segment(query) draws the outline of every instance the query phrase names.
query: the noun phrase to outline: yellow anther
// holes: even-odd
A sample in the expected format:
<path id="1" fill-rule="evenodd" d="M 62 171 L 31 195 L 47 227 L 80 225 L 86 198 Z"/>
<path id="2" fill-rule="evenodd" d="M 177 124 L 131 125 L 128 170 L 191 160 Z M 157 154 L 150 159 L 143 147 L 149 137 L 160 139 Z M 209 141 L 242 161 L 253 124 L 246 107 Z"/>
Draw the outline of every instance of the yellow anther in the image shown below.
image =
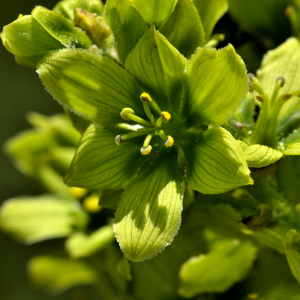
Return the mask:
<path id="1" fill-rule="evenodd" d="M 143 92 L 140 97 L 141 101 L 145 101 L 149 103 L 152 101 L 152 100 L 149 94 L 144 92 Z"/>
<path id="2" fill-rule="evenodd" d="M 264 98 L 262 96 L 258 95 L 256 95 L 256 99 L 260 102 L 264 102 Z"/>
<path id="3" fill-rule="evenodd" d="M 162 119 L 163 117 L 164 123 L 167 123 L 171 118 L 171 114 L 165 111 L 164 110 L 161 114 Z"/>
<path id="4" fill-rule="evenodd" d="M 115 143 L 116 141 L 117 146 L 119 146 L 127 142 L 125 141 L 123 141 L 121 137 L 121 135 L 117 135 L 115 138 Z"/>
<path id="5" fill-rule="evenodd" d="M 248 294 L 247 298 L 250 299 L 256 299 L 260 296 L 258 294 L 254 293 L 252 294 Z"/>
<path id="6" fill-rule="evenodd" d="M 168 147 L 172 147 L 174 143 L 174 139 L 169 135 L 165 143 L 165 146 Z"/>
<path id="7" fill-rule="evenodd" d="M 97 194 L 93 194 L 88 197 L 84 199 L 83 204 L 84 208 L 88 211 L 92 213 L 98 213 L 101 209 L 101 208 L 98 203 L 99 203 L 99 196 Z"/>
<path id="8" fill-rule="evenodd" d="M 22 18 L 23 16 L 23 14 L 19 14 L 18 19 Z"/>
<path id="9" fill-rule="evenodd" d="M 134 114 L 134 111 L 130 108 L 126 108 L 122 109 L 122 110 L 120 114 L 121 118 L 127 121 L 129 121 L 132 119 L 128 118 L 128 114 Z"/>
<path id="10" fill-rule="evenodd" d="M 140 150 L 142 155 L 147 155 L 151 153 L 152 147 L 150 144 L 147 148 L 142 147 Z"/>
<path id="11" fill-rule="evenodd" d="M 293 95 L 289 93 L 288 94 L 284 94 L 283 96 L 283 100 L 286 101 L 293 97 Z"/>

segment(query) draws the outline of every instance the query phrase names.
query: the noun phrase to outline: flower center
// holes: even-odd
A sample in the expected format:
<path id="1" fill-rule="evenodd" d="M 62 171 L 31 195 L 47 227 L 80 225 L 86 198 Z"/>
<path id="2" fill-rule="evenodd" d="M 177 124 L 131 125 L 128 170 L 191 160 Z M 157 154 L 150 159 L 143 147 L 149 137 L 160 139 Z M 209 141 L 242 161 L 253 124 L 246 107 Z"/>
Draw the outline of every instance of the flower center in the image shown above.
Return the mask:
<path id="1" fill-rule="evenodd" d="M 128 139 L 143 135 L 146 135 L 141 151 L 142 155 L 147 155 L 151 153 L 152 147 L 150 144 L 152 138 L 156 135 L 160 137 L 163 141 L 166 147 L 172 147 L 174 143 L 174 139 L 169 135 L 167 136 L 161 128 L 164 123 L 168 123 L 171 118 L 171 114 L 165 111 L 162 112 L 160 117 L 156 120 L 151 111 L 149 103 L 150 104 L 152 100 L 149 94 L 143 92 L 140 97 L 142 102 L 145 113 L 149 121 L 143 119 L 136 115 L 131 108 L 124 108 L 120 114 L 122 118 L 127 121 L 133 121 L 143 126 L 136 131 L 121 135 L 117 135 L 115 139 L 117 145 L 119 146 L 125 143 Z"/>

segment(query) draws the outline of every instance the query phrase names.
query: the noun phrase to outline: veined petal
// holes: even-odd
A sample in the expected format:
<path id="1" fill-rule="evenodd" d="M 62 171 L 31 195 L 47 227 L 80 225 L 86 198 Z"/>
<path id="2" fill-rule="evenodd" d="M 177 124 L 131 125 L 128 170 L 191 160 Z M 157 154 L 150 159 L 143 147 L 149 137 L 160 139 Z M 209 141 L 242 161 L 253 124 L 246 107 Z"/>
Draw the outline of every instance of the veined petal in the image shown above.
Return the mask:
<path id="1" fill-rule="evenodd" d="M 202 124 L 215 125 L 221 125 L 228 119 L 245 97 L 249 88 L 247 82 L 247 74 L 245 66 L 241 58 L 236 53 L 232 45 L 230 45 L 220 50 L 209 48 L 200 48 L 192 58 L 188 65 L 187 74 L 188 72 L 188 79 L 186 93 L 186 97 L 182 113 L 183 117 L 187 118 L 190 125 Z"/>
<path id="2" fill-rule="evenodd" d="M 145 89 L 154 99 L 161 109 L 168 111 L 171 105 L 179 110 L 182 96 L 182 78 L 186 62 L 185 58 L 167 41 L 165 37 L 160 34 L 154 27 L 151 27 L 128 56 L 125 63 L 125 69 L 135 77 Z"/>
<path id="3" fill-rule="evenodd" d="M 175 150 L 171 149 L 162 153 L 158 159 L 154 162 L 152 167 L 140 175 L 125 191 L 116 213 L 116 222 L 114 226 L 116 236 L 122 250 L 130 261 L 141 261 L 147 259 L 160 252 L 171 243 L 178 230 L 181 223 L 181 219 L 182 203 L 185 186 L 184 179 L 177 166 L 177 156 Z"/>
<path id="4" fill-rule="evenodd" d="M 236 141 L 229 132 L 222 128 L 215 128 L 213 129 L 209 129 L 195 140 L 184 143 L 182 147 L 186 158 L 187 166 L 187 181 L 192 188 L 204 194 L 216 194 L 223 193 L 243 185 L 253 184 L 253 181 L 249 175 L 250 172 L 242 152 Z"/>
<path id="5" fill-rule="evenodd" d="M 124 107 L 130 107 L 138 114 L 144 116 L 143 107 L 139 99 L 141 91 L 133 77 L 128 74 L 125 70 L 112 60 L 106 57 L 85 50 L 65 49 L 60 51 L 49 53 L 40 63 L 38 67 L 38 72 L 42 81 L 47 89 L 57 101 L 66 108 L 95 123 L 103 125 L 106 124 L 114 124 L 123 121 L 119 114 Z"/>
<path id="6" fill-rule="evenodd" d="M 65 179 L 66 185 L 92 189 L 120 189 L 135 175 L 141 164 L 145 159 L 145 157 L 141 155 L 140 150 L 142 143 L 141 139 L 135 138 L 127 141 L 124 145 L 118 146 L 116 145 L 115 140 L 116 133 L 105 129 L 101 129 L 91 125 L 87 130 L 83 136 L 78 147 L 68 173 Z"/>

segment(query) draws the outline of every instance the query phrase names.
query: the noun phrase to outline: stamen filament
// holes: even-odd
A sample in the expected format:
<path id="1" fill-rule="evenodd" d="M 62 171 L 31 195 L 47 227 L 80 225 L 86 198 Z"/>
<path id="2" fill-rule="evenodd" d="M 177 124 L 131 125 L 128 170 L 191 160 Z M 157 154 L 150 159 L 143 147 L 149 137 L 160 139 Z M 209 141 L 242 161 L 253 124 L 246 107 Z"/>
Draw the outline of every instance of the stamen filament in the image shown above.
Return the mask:
<path id="1" fill-rule="evenodd" d="M 125 141 L 132 138 L 139 136 L 145 135 L 145 132 L 143 131 L 136 131 L 138 132 L 133 132 L 127 133 L 123 135 L 121 135 L 122 142 L 123 141 Z"/>
<path id="2" fill-rule="evenodd" d="M 157 120 L 156 125 L 156 127 L 161 127 L 161 126 L 164 121 L 162 117 L 161 117 Z"/>
<path id="3" fill-rule="evenodd" d="M 271 98 L 271 102 L 272 106 L 274 104 L 277 97 L 279 91 L 281 87 L 283 87 L 285 82 L 284 78 L 280 77 L 278 79 L 277 77 L 276 84 Z"/>
<path id="4" fill-rule="evenodd" d="M 163 130 L 160 130 L 158 133 L 161 138 L 162 138 L 164 142 L 166 142 L 168 138 L 164 132 Z"/>
<path id="5" fill-rule="evenodd" d="M 265 98 L 265 93 L 262 87 L 260 82 L 254 75 L 250 73 L 248 76 L 249 79 L 251 83 L 251 85 L 253 88 L 257 93 Z"/>
<path id="6" fill-rule="evenodd" d="M 156 126 L 153 115 L 152 115 L 149 104 L 147 101 L 142 101 L 144 110 L 148 118 L 151 122 L 151 123 L 154 127 Z"/>
<path id="7" fill-rule="evenodd" d="M 129 119 L 143 125 L 148 127 L 152 127 L 152 126 L 151 122 L 145 120 L 133 114 L 129 113 L 128 116 Z"/>
<path id="8" fill-rule="evenodd" d="M 143 148 L 147 148 L 148 147 L 153 136 L 153 134 L 149 134 L 146 138 L 143 144 Z"/>

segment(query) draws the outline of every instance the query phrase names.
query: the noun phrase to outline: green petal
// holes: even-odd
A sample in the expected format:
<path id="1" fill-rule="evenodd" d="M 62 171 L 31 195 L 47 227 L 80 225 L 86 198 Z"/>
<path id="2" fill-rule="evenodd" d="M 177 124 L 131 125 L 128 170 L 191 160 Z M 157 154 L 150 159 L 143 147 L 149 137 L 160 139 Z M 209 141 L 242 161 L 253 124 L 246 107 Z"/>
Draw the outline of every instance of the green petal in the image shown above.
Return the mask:
<path id="1" fill-rule="evenodd" d="M 210 40 L 209 39 L 212 33 L 214 27 L 218 20 L 226 13 L 228 9 L 228 5 L 227 0 L 194 0 L 195 5 L 197 8 L 199 12 L 202 22 L 205 34 L 206 40 Z"/>
<path id="2" fill-rule="evenodd" d="M 140 0 L 132 0 L 132 1 L 134 5 L 141 14 L 148 26 L 150 26 L 154 24 L 157 28 L 167 19 L 174 9 L 175 6 L 177 2 L 177 0 L 146 0 L 148 1 Z"/>
<path id="3" fill-rule="evenodd" d="M 177 111 L 180 107 L 182 90 L 182 85 L 181 81 L 185 67 L 185 58 L 158 32 L 152 26 L 142 38 L 134 49 L 127 58 L 125 63 L 125 67 L 140 83 L 144 88 L 155 100 L 162 110 L 169 110 L 171 104 Z"/>
<path id="4" fill-rule="evenodd" d="M 65 47 L 70 48 L 74 47 L 79 48 L 88 48 L 93 44 L 86 34 L 67 19 L 59 14 L 51 11 L 41 6 L 37 6 L 32 12 L 33 18 L 37 20 L 49 34 L 62 43 Z"/>
<path id="5" fill-rule="evenodd" d="M 79 232 L 75 233 L 68 238 L 65 245 L 67 251 L 70 255 L 73 258 L 86 257 L 91 255 L 101 250 L 111 243 L 114 239 L 114 234 L 112 226 L 108 225 L 100 228 L 89 235 L 87 235 L 83 232 Z"/>
<path id="6" fill-rule="evenodd" d="M 131 51 L 136 45 L 142 36 L 144 35 L 148 28 L 145 22 L 139 13 L 133 5 L 132 1 L 128 0 L 108 0 L 106 6 L 106 11 L 105 16 L 108 24 L 112 30 L 114 34 L 117 51 L 119 56 L 120 60 L 124 62 L 126 58 Z"/>
<path id="7" fill-rule="evenodd" d="M 136 261 L 141 261 L 149 258 L 162 251 L 165 247 L 171 243 L 179 228 L 181 221 L 182 202 L 185 186 L 184 179 L 177 166 L 177 159 L 175 151 L 164 153 L 154 162 L 152 167 L 140 175 L 131 185 L 126 188 L 116 214 L 116 222 L 114 226 L 116 236 L 122 250 L 129 260 Z"/>
<path id="8" fill-rule="evenodd" d="M 29 261 L 28 268 L 29 275 L 30 281 L 33 286 L 57 293 L 66 290 L 71 287 L 81 285 L 93 284 L 97 282 L 98 277 L 97 273 L 88 265 L 82 261 L 69 259 L 70 258 L 60 258 L 49 256 L 41 256 L 33 258 Z"/>
<path id="9" fill-rule="evenodd" d="M 228 45 L 227 47 L 220 50 L 209 48 L 200 48 L 192 58 L 188 66 L 188 79 L 186 97 L 182 114 L 187 118 L 190 125 L 202 124 L 215 125 L 221 125 L 227 120 L 243 100 L 248 92 L 247 75 L 244 63 L 236 53 L 232 45 Z"/>
<path id="10" fill-rule="evenodd" d="M 292 273 L 300 284 L 300 235 L 296 230 L 292 229 L 287 233 L 286 238 L 284 243 L 286 256 Z"/>
<path id="11" fill-rule="evenodd" d="M 136 173 L 145 159 L 145 157 L 141 155 L 140 150 L 142 143 L 141 139 L 136 138 L 129 140 L 123 145 L 117 146 L 115 142 L 116 133 L 103 129 L 91 125 L 84 134 L 77 149 L 75 156 L 70 167 L 70 169 L 65 179 L 66 185 L 92 189 L 121 189 Z"/>
<path id="12" fill-rule="evenodd" d="M 51 196 L 42 196 L 37 198 L 32 197 L 9 199 L 2 205 L 0 216 L 0 226 L 2 230 L 9 233 L 17 239 L 27 243 L 33 243 L 51 238 L 55 238 L 68 236 L 76 230 L 84 228 L 87 222 L 87 215 L 83 212 L 75 201 L 71 201 L 65 200 Z"/>
<path id="13" fill-rule="evenodd" d="M 113 124 L 124 121 L 120 116 L 121 110 L 126 107 L 130 107 L 138 114 L 144 116 L 143 107 L 139 98 L 141 91 L 135 80 L 121 67 L 109 58 L 101 56 L 85 50 L 65 49 L 61 51 L 51 53 L 41 61 L 38 68 L 38 72 L 43 83 L 55 99 L 66 108 L 95 123 L 102 124 Z"/>
<path id="14" fill-rule="evenodd" d="M 293 131 L 288 137 L 281 141 L 281 142 L 278 147 L 282 147 L 282 150 L 281 150 L 284 155 L 300 155 L 300 128 L 297 128 L 299 129 Z"/>
<path id="15" fill-rule="evenodd" d="M 175 9 L 171 15 L 166 23 L 160 28 L 160 32 L 165 36 L 172 45 L 178 49 L 181 53 L 187 57 L 189 57 L 195 52 L 196 48 L 203 45 L 205 41 L 205 34 L 200 17 L 196 8 L 193 2 L 189 0 L 179 0 L 177 5 Z"/>
<path id="16" fill-rule="evenodd" d="M 103 207 L 116 210 L 120 201 L 121 201 L 122 193 L 123 195 L 124 190 L 104 190 L 100 192 L 99 201 L 99 206 L 102 207 Z"/>
<path id="17" fill-rule="evenodd" d="M 284 87 L 280 89 L 279 94 L 294 92 L 296 90 L 300 90 L 300 68 L 299 64 L 300 56 L 300 43 L 298 39 L 294 38 L 291 38 L 274 50 L 268 52 L 268 53 L 263 60 L 262 65 L 257 73 L 258 77 L 267 93 L 271 95 L 276 83 L 276 79 L 279 77 L 283 77 L 285 79 L 285 83 Z M 278 135 L 288 133 L 291 126 L 300 119 L 300 102 L 298 96 L 287 101 L 282 108 L 278 118 Z"/>
<path id="18" fill-rule="evenodd" d="M 230 134 L 229 132 L 222 128 L 215 128 L 213 129 L 209 129 L 199 136 L 196 141 L 189 141 L 183 144 L 183 149 L 187 163 L 187 181 L 192 188 L 204 194 L 216 194 L 223 193 L 243 185 L 253 184 L 253 180 L 249 176 L 250 172 L 242 152 L 235 140 Z"/>
<path id="19" fill-rule="evenodd" d="M 261 168 L 273 164 L 277 161 L 283 156 L 282 152 L 281 152 L 269 147 L 261 145 L 251 145 L 244 150 L 244 155 L 246 160 L 249 167 Z"/>
<path id="20" fill-rule="evenodd" d="M 38 63 L 49 51 L 64 48 L 64 47 L 58 40 L 53 37 L 31 16 L 24 16 L 3 28 L 3 32 L 1 36 L 4 45 L 7 49 L 9 51 L 16 56 L 16 59 L 20 64 L 31 67 L 36 68 Z"/>
<path id="21" fill-rule="evenodd" d="M 216 249 L 206 255 L 201 255 L 197 257 L 193 257 L 183 264 L 179 273 L 180 281 L 179 294 L 184 297 L 191 298 L 197 294 L 208 293 L 221 293 L 226 291 L 236 283 L 242 280 L 247 274 L 251 268 L 257 251 L 255 247 L 250 243 L 241 243 L 235 240 L 235 241 L 226 242 L 224 243 Z"/>

